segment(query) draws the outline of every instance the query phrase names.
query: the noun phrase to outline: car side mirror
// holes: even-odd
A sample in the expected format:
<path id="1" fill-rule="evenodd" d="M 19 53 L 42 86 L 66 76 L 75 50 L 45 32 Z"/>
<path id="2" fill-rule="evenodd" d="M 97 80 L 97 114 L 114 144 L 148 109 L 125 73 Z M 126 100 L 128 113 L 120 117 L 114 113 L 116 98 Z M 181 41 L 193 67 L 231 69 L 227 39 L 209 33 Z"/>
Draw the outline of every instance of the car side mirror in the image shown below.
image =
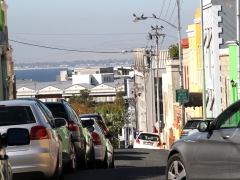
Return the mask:
<path id="1" fill-rule="evenodd" d="M 208 132 L 210 129 L 210 121 L 206 121 L 208 120 L 204 121 L 200 121 L 198 124 L 197 128 L 199 132 Z"/>
<path id="2" fill-rule="evenodd" d="M 92 126 L 88 126 L 87 128 L 89 132 L 93 132 L 94 131 L 94 127 Z"/>
<path id="3" fill-rule="evenodd" d="M 20 128 L 9 128 L 6 133 L 3 134 L 1 140 L 2 140 L 2 144 L 6 147 L 9 146 L 13 146 L 26 145 L 30 144 L 30 135 L 28 129 Z"/>
<path id="4" fill-rule="evenodd" d="M 106 136 L 106 138 L 111 138 L 115 136 L 116 135 L 112 132 L 109 132 Z"/>
<path id="5" fill-rule="evenodd" d="M 92 119 L 89 119 L 85 120 L 81 120 L 83 125 L 86 127 L 90 127 L 94 125 L 94 120 Z"/>
<path id="6" fill-rule="evenodd" d="M 67 125 L 67 121 L 63 118 L 55 118 L 54 120 L 54 124 L 56 128 L 63 127 L 61 126 L 66 126 Z"/>

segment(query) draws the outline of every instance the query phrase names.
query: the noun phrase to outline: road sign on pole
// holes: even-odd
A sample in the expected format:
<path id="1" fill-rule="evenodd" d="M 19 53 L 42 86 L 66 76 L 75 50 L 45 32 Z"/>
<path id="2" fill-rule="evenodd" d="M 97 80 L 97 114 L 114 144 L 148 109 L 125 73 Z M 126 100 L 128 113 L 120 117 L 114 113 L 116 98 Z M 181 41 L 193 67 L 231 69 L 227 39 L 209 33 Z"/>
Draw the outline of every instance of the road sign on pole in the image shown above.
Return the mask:
<path id="1" fill-rule="evenodd" d="M 177 89 L 176 92 L 176 102 L 181 102 L 182 103 L 189 102 L 189 94 L 187 89 Z"/>

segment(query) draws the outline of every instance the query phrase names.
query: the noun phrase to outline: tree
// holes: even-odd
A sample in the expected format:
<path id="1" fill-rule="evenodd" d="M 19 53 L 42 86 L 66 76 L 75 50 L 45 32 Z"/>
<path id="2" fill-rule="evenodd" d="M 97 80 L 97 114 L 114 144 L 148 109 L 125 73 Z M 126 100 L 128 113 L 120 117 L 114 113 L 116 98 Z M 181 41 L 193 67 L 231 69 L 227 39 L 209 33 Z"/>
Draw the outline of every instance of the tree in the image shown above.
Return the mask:
<path id="1" fill-rule="evenodd" d="M 69 102 L 76 112 L 78 114 L 87 114 L 95 112 L 93 111 L 95 104 L 95 102 L 94 102 L 92 97 L 89 95 L 90 91 L 86 89 L 80 91 L 80 95 L 74 95 L 71 97 L 70 98 L 68 102 Z"/>
<path id="2" fill-rule="evenodd" d="M 116 97 L 113 103 L 101 103 L 95 108 L 95 112 L 97 112 L 101 113 L 106 121 L 106 123 L 111 122 L 112 122 L 112 126 L 109 127 L 109 130 L 117 134 L 118 132 L 118 128 L 121 128 L 124 124 L 124 115 L 126 111 L 125 108 L 125 101 L 122 96 L 123 92 L 121 91 L 119 92 L 117 92 Z"/>
<path id="3" fill-rule="evenodd" d="M 87 105 L 83 104 L 76 103 L 72 103 L 71 105 L 78 115 L 79 114 L 90 114 L 94 112 L 93 107 L 88 107 Z"/>
<path id="4" fill-rule="evenodd" d="M 87 89 L 83 89 L 85 90 L 80 90 L 80 94 L 79 96 L 75 95 L 74 94 L 71 98 L 70 96 L 69 103 L 71 104 L 76 103 L 80 104 L 84 104 L 88 107 L 93 107 L 95 106 L 95 102 L 93 101 L 93 97 L 92 97 L 88 94 L 90 94 L 90 91 Z"/>
<path id="5" fill-rule="evenodd" d="M 122 98 L 123 92 L 124 91 L 120 91 L 116 93 L 116 97 L 114 101 L 115 106 L 116 105 L 119 105 L 125 108 L 125 101 L 123 97 Z"/>
<path id="6" fill-rule="evenodd" d="M 177 44 L 175 45 L 170 45 L 168 49 L 169 50 L 169 54 L 170 58 L 179 58 L 179 45 Z"/>

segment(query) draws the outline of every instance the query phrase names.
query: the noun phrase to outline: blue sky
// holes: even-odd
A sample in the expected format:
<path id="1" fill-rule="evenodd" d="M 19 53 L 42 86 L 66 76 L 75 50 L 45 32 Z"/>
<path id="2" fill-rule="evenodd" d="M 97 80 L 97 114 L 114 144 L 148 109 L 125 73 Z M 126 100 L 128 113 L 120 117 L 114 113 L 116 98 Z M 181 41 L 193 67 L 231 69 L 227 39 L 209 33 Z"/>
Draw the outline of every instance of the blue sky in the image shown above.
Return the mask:
<path id="1" fill-rule="evenodd" d="M 67 1 L 57 0 L 24 0 L 20 1 L 16 0 L 6 0 L 8 7 L 8 23 L 9 37 L 13 50 L 13 61 L 18 62 L 61 61 L 87 60 L 90 59 L 119 59 L 134 58 L 132 53 L 125 54 L 119 53 L 87 53 L 36 47 L 35 45 L 54 48 L 83 51 L 114 52 L 121 52 L 124 50 L 132 50 L 139 47 L 152 46 L 156 46 L 155 39 L 151 40 L 147 39 L 148 32 L 151 32 L 151 26 L 165 26 L 161 33 L 166 34 L 166 36 L 159 46 L 162 49 L 167 49 L 169 45 L 178 43 L 177 30 L 165 23 L 154 19 L 148 19 L 144 21 L 133 22 L 133 13 L 140 17 L 143 12 L 146 17 L 152 17 L 152 14 L 177 26 L 177 11 L 176 0 L 88 0 L 71 0 Z M 187 26 L 194 23 L 194 17 L 196 8 L 200 6 L 200 0 L 180 0 L 181 10 L 181 26 L 182 38 L 186 37 Z M 22 43 L 32 44 L 27 45 Z"/>

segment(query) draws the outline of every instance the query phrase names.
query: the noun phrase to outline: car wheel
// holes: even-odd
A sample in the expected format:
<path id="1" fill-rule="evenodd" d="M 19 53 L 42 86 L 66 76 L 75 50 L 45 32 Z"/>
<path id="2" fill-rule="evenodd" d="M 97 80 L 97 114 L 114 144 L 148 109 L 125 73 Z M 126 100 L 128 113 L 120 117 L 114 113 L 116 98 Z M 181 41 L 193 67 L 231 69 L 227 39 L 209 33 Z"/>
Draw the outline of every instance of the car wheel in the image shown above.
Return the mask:
<path id="1" fill-rule="evenodd" d="M 64 180 L 64 174 L 62 170 L 62 168 L 60 168 L 61 166 L 60 162 L 59 164 L 59 159 L 58 157 L 57 162 L 54 174 L 53 175 L 50 179 L 49 177 L 49 180 Z"/>
<path id="2" fill-rule="evenodd" d="M 83 170 L 87 169 L 88 165 L 87 158 L 86 150 L 86 146 L 84 146 L 82 157 L 80 158 L 78 162 L 79 162 L 78 165 L 78 169 L 83 169 Z"/>
<path id="3" fill-rule="evenodd" d="M 171 156 L 167 163 L 166 171 L 165 176 L 166 174 L 166 180 L 174 180 L 176 179 L 187 180 L 187 175 L 183 160 L 182 159 L 180 155 L 178 154 L 173 154 L 175 155 Z"/>
<path id="4" fill-rule="evenodd" d="M 88 167 L 90 169 L 95 169 L 96 168 L 95 155 L 94 147 L 92 147 L 91 155 L 90 160 Z"/>
<path id="5" fill-rule="evenodd" d="M 67 171 L 72 173 L 76 171 L 77 163 L 76 153 L 74 144 L 73 143 L 72 141 L 70 144 L 70 149 L 69 151 L 70 155 L 70 159 L 68 163 L 67 162 L 66 167 Z"/>

